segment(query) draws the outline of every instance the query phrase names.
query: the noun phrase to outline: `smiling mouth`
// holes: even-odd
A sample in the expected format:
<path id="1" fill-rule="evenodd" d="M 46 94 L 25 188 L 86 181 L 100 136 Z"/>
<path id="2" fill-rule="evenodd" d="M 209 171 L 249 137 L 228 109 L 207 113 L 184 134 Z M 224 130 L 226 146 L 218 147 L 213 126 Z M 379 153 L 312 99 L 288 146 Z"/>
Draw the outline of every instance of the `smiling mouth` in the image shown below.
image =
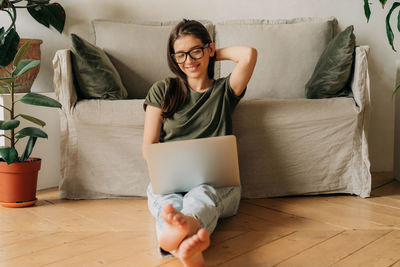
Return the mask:
<path id="1" fill-rule="evenodd" d="M 196 71 L 199 67 L 200 64 L 195 65 L 187 66 L 186 65 L 185 69 L 190 72 L 192 72 Z"/>

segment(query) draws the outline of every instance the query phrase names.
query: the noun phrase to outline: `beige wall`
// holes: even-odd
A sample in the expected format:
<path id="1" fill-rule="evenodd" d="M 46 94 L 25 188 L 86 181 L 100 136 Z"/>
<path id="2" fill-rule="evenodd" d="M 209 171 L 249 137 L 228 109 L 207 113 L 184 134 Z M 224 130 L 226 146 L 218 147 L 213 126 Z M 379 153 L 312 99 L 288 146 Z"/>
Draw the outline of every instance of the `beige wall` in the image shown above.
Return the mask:
<path id="1" fill-rule="evenodd" d="M 59 35 L 56 31 L 47 29 L 38 24 L 23 10 L 19 10 L 17 29 L 21 36 L 26 37 L 43 39 L 41 71 L 34 85 L 34 91 L 53 91 L 52 84 L 52 72 L 51 60 L 56 50 L 69 47 L 68 34 L 75 33 L 89 40 L 93 39 L 90 20 L 98 18 L 140 21 L 145 20 L 174 20 L 183 18 L 208 19 L 215 21 L 220 21 L 230 19 L 255 18 L 264 18 L 268 19 L 316 16 L 324 17 L 329 16 L 334 16 L 338 18 L 341 29 L 351 24 L 354 25 L 358 44 L 369 45 L 371 49 L 369 59 L 370 67 L 372 110 L 369 136 L 372 167 L 373 171 L 385 171 L 392 170 L 393 158 L 393 135 L 394 129 L 393 102 L 390 95 L 395 82 L 395 60 L 399 58 L 399 53 L 393 52 L 387 43 L 385 32 L 385 16 L 392 2 L 388 0 L 388 6 L 383 10 L 378 0 L 371 0 L 372 17 L 367 25 L 363 12 L 363 0 L 283 0 L 279 1 L 267 0 L 251 0 L 247 1 L 231 0 L 208 0 L 198 1 L 176 0 L 71 0 L 59 0 L 66 10 L 67 16 L 66 26 L 63 35 Z M 5 24 L 7 20 L 3 13 L 0 18 L 1 25 Z M 400 49 L 400 35 L 398 35 L 396 48 Z M 160 51 L 160 57 L 165 52 Z"/>

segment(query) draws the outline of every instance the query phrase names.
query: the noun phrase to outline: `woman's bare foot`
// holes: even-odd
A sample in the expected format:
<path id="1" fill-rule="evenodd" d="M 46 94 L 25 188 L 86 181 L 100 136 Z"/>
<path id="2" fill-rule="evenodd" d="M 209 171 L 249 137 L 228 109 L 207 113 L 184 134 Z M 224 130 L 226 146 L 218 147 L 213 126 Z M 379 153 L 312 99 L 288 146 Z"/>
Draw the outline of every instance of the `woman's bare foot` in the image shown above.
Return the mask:
<path id="1" fill-rule="evenodd" d="M 209 234 L 206 230 L 202 228 L 203 229 L 199 229 L 197 233 L 183 240 L 179 247 L 180 248 L 176 251 L 176 255 L 181 261 L 185 267 L 199 267 L 205 265 L 203 256 L 202 252 L 207 249 L 210 244 L 210 238 Z"/>
<path id="2" fill-rule="evenodd" d="M 170 252 L 177 249 L 181 243 L 187 236 L 197 232 L 199 225 L 198 221 L 192 216 L 185 215 L 178 211 L 174 209 L 171 204 L 168 204 L 163 207 L 162 213 L 162 217 L 166 224 L 160 236 L 159 243 L 162 249 Z"/>

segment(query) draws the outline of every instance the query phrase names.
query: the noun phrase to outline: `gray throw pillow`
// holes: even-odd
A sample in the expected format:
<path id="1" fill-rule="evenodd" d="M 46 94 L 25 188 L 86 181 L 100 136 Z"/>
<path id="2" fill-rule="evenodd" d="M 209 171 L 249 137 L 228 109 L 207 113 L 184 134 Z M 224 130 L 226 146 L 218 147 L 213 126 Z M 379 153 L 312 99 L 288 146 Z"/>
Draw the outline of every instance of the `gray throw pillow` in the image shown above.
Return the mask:
<path id="1" fill-rule="evenodd" d="M 72 67 L 79 97 L 85 99 L 107 99 L 111 100 L 124 99 L 128 96 L 127 91 L 122 82 L 119 74 L 104 51 L 100 48 L 92 44 L 75 34 L 71 34 L 72 47 L 71 48 L 71 59 Z"/>
<path id="2" fill-rule="evenodd" d="M 349 84 L 349 80 L 351 75 L 353 60 L 353 56 L 355 49 L 355 37 L 353 33 L 354 28 L 353 26 L 349 26 L 335 37 L 328 45 L 320 57 L 312 75 L 305 87 L 306 94 L 307 98 L 326 98 L 343 96 L 347 96 L 351 94 L 351 90 Z"/>

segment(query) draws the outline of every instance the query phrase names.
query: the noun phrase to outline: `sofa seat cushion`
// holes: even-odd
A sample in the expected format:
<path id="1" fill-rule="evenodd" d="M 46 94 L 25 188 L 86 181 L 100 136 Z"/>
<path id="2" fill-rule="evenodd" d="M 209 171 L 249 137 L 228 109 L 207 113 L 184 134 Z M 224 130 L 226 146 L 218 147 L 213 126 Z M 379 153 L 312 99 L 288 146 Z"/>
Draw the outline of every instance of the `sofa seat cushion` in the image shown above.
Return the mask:
<path id="1" fill-rule="evenodd" d="M 365 168 L 363 158 L 354 156 L 360 153 L 358 144 L 362 141 L 362 131 L 361 126 L 363 115 L 355 107 L 354 99 L 349 98 L 313 99 L 264 99 L 243 101 L 236 109 L 233 116 L 234 133 L 237 137 L 242 190 L 243 198 L 253 198 L 292 195 L 300 192 L 307 194 L 330 192 L 363 192 L 365 182 L 358 179 Z"/>
<path id="2" fill-rule="evenodd" d="M 74 118 L 79 124 L 94 125 L 114 127 L 118 130 L 118 127 L 124 127 L 137 126 L 143 128 L 144 122 L 144 114 L 143 106 L 144 100 L 140 99 L 130 99 L 128 100 L 120 100 L 116 101 L 108 100 L 82 100 L 77 103 L 74 109 Z"/>
<path id="3" fill-rule="evenodd" d="M 318 18 L 298 18 L 300 19 L 280 20 L 238 20 L 216 23 L 216 43 L 217 47 L 224 47 L 234 45 L 248 45 L 254 47 L 258 50 L 258 57 L 256 66 L 252 77 L 248 85 L 248 89 L 243 99 L 266 98 L 305 98 L 304 86 L 312 74 L 316 64 L 321 54 L 335 35 L 337 26 L 337 22 L 335 18 L 320 19 Z M 221 75 L 225 76 L 233 70 L 234 64 L 235 63 L 224 61 L 221 64 Z"/>

